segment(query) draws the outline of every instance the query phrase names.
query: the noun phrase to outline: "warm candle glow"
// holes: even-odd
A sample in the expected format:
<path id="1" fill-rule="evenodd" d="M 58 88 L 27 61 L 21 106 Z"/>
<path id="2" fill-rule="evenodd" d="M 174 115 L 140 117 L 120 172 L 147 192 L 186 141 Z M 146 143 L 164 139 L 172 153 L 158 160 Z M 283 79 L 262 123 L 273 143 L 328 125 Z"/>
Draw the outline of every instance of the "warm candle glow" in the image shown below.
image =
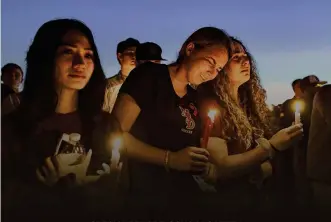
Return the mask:
<path id="1" fill-rule="evenodd" d="M 213 123 L 215 119 L 217 112 L 217 110 L 216 109 L 212 109 L 208 112 L 208 116 L 212 122 Z"/>
<path id="2" fill-rule="evenodd" d="M 294 105 L 295 105 L 295 117 L 294 121 L 296 125 L 297 124 L 301 123 L 301 118 L 300 111 L 302 111 L 303 107 L 303 102 L 301 101 L 296 101 Z"/>
<path id="3" fill-rule="evenodd" d="M 114 150 L 120 151 L 119 150 L 122 145 L 122 138 L 120 137 L 118 137 L 114 139 L 112 145 L 113 145 L 112 148 Z"/>
<path id="4" fill-rule="evenodd" d="M 293 108 L 295 112 L 302 112 L 303 108 L 304 108 L 304 104 L 303 101 L 295 101 Z"/>
<path id="5" fill-rule="evenodd" d="M 297 102 L 296 105 L 296 112 L 299 112 L 300 110 L 300 103 Z"/>
<path id="6" fill-rule="evenodd" d="M 122 137 L 116 137 L 112 139 L 112 147 L 111 154 L 112 152 L 111 159 L 111 168 L 117 168 L 118 165 L 120 160 L 120 153 L 119 151 L 123 144 L 123 142 Z"/>

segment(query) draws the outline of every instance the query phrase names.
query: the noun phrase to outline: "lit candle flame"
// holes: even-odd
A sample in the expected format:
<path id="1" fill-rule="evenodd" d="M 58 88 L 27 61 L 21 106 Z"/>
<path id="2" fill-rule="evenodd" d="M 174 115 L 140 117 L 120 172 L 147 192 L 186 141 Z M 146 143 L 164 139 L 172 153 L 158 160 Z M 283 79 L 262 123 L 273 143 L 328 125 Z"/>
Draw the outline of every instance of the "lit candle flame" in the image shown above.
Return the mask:
<path id="1" fill-rule="evenodd" d="M 117 168 L 118 165 L 120 160 L 120 153 L 119 151 L 122 146 L 123 142 L 122 137 L 115 137 L 112 141 L 112 147 L 111 154 L 112 152 L 111 161 L 111 168 Z"/>
<path id="2" fill-rule="evenodd" d="M 303 109 L 303 105 L 304 107 L 303 101 L 296 101 L 294 104 L 295 112 L 301 112 Z"/>
<path id="3" fill-rule="evenodd" d="M 295 104 L 295 124 L 297 124 L 301 123 L 300 111 L 302 111 L 303 105 L 302 101 L 296 101 Z"/>
<path id="4" fill-rule="evenodd" d="M 300 110 L 300 103 L 297 102 L 295 106 L 296 108 L 295 107 L 295 112 L 299 112 Z"/>
<path id="5" fill-rule="evenodd" d="M 213 123 L 215 121 L 216 113 L 217 115 L 217 110 L 213 109 L 212 109 L 208 112 L 208 116 Z"/>
<path id="6" fill-rule="evenodd" d="M 122 145 L 122 138 L 118 137 L 113 140 L 113 145 L 112 149 L 118 151 L 119 151 L 119 150 Z"/>

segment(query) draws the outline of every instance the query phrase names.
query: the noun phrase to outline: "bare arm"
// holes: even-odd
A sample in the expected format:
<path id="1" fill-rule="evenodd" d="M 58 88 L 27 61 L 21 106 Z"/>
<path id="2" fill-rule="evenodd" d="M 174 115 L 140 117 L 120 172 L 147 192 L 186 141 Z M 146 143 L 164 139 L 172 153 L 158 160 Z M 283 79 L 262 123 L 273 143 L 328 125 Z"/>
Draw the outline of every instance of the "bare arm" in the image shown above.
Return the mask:
<path id="1" fill-rule="evenodd" d="M 211 133 L 211 137 L 209 139 L 208 146 L 207 148 L 210 153 L 210 159 L 212 163 L 216 168 L 217 173 L 217 177 L 221 178 L 234 177 L 247 174 L 251 172 L 255 168 L 260 166 L 268 157 L 269 153 L 265 149 L 258 147 L 245 153 L 233 155 L 228 156 L 228 148 L 227 143 L 224 139 L 218 138 L 221 134 L 222 128 L 222 124 L 220 124 L 220 119 L 224 118 L 224 109 L 220 106 L 214 101 L 205 99 L 201 106 L 201 116 L 203 120 L 204 120 L 209 108 L 213 107 L 219 110 L 219 115 L 216 117 L 213 129 Z"/>
<path id="2" fill-rule="evenodd" d="M 228 154 L 226 141 L 220 138 L 214 137 L 209 138 L 208 148 L 207 148 L 210 153 L 210 158 L 212 163 L 216 166 L 217 170 L 217 174 L 218 178 L 222 178 L 235 177 L 247 174 L 252 170 L 252 168 L 260 166 L 267 159 L 269 155 L 268 151 L 260 147 L 259 146 L 251 150 L 241 154 L 229 155 Z"/>
<path id="3" fill-rule="evenodd" d="M 113 113 L 118 120 L 124 133 L 123 135 L 126 149 L 128 157 L 145 162 L 154 164 L 159 165 L 164 165 L 165 151 L 147 144 L 139 140 L 130 134 L 129 131 L 139 115 L 141 110 L 133 98 L 129 95 L 124 93 L 119 95 L 114 108 Z"/>

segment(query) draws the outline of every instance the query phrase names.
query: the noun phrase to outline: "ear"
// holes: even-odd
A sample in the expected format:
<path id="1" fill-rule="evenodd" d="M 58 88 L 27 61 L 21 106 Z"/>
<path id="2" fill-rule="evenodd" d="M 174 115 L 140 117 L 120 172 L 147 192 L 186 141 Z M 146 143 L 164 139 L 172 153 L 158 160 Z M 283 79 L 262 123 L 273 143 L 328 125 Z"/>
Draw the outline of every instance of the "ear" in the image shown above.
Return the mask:
<path id="1" fill-rule="evenodd" d="M 186 56 L 190 56 L 193 52 L 195 47 L 194 43 L 190 42 L 186 47 L 186 51 L 184 52 L 186 52 Z"/>
<path id="2" fill-rule="evenodd" d="M 117 53 L 117 58 L 120 64 L 122 63 L 123 58 L 122 53 Z"/>

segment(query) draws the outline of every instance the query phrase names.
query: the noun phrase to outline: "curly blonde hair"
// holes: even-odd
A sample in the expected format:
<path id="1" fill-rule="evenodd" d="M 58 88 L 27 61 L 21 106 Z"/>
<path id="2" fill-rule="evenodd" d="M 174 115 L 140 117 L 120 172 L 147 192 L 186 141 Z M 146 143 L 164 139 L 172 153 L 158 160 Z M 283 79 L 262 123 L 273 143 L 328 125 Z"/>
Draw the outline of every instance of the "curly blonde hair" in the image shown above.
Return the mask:
<path id="1" fill-rule="evenodd" d="M 269 125 L 269 112 L 270 112 L 266 103 L 266 92 L 261 85 L 255 60 L 248 51 L 241 41 L 231 37 L 232 41 L 241 45 L 247 54 L 250 64 L 250 79 L 245 83 L 239 87 L 238 92 L 240 105 L 238 105 L 235 99 L 230 96 L 230 83 L 226 71 L 223 69 L 220 73 L 211 83 L 213 87 L 214 91 L 221 101 L 225 102 L 225 111 L 220 119 L 220 123 L 222 127 L 221 136 L 228 141 L 233 140 L 237 140 L 247 149 L 251 148 L 256 138 L 269 137 L 273 134 L 271 128 Z"/>

